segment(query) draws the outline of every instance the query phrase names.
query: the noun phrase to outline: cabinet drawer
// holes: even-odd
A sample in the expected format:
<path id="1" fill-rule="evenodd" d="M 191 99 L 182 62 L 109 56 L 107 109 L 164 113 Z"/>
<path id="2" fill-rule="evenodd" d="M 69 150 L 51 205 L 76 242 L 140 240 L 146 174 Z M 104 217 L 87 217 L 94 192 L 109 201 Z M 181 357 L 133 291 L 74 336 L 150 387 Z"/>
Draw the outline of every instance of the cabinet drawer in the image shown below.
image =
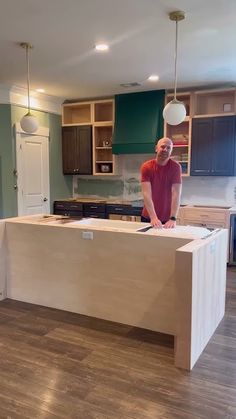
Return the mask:
<path id="1" fill-rule="evenodd" d="M 83 213 L 83 217 L 88 218 L 100 218 L 105 219 L 106 217 L 105 213 L 103 212 L 99 212 L 87 211 Z"/>
<path id="2" fill-rule="evenodd" d="M 64 210 L 79 211 L 83 212 L 83 207 L 82 203 L 78 202 L 60 201 L 55 201 L 54 204 L 54 210 Z"/>
<path id="3" fill-rule="evenodd" d="M 82 218 L 83 216 L 83 215 L 82 211 L 72 211 L 68 209 L 55 209 L 54 212 L 55 215 L 62 215 L 69 216 L 73 218 L 78 218 L 76 217 Z"/>
<path id="4" fill-rule="evenodd" d="M 184 221 L 189 220 L 194 220 L 198 222 L 198 221 L 205 224 L 208 222 L 214 222 L 226 224 L 227 220 L 227 212 L 223 210 L 224 211 L 216 210 L 200 210 L 192 209 L 188 208 L 190 209 L 184 209 L 182 213 L 182 218 L 183 216 Z"/>
<path id="5" fill-rule="evenodd" d="M 106 205 L 104 204 L 88 203 L 84 204 L 83 205 L 84 212 L 88 212 L 105 213 L 106 209 Z"/>
<path id="6" fill-rule="evenodd" d="M 126 215 L 137 216 L 141 216 L 142 210 L 142 208 L 138 207 L 133 207 L 130 205 L 123 205 L 107 204 L 106 208 L 108 216 L 110 215 L 108 214 L 117 214 Z"/>

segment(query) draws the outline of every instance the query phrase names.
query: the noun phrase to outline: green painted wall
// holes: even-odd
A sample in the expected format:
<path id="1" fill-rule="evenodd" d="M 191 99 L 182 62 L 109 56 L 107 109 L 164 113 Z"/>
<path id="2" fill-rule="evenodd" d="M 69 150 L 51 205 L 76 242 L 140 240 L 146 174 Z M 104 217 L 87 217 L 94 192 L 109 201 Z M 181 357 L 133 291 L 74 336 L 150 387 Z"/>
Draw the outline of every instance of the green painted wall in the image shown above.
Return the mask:
<path id="1" fill-rule="evenodd" d="M 12 162 L 13 156 L 13 138 L 11 126 L 11 105 L 4 105 L 0 104 L 0 217 L 4 218 L 9 217 L 16 215 L 16 192 L 14 189 L 14 185 L 13 166 Z"/>
<path id="2" fill-rule="evenodd" d="M 0 106 L 0 217 L 4 218 L 17 215 L 17 193 L 14 187 L 16 180 L 12 172 L 16 166 L 15 140 L 13 132 L 13 127 L 15 123 L 20 121 L 21 117 L 26 113 L 26 109 L 18 106 L 4 104 Z M 68 198 L 72 196 L 72 191 L 73 187 L 72 180 L 72 176 L 63 176 L 62 170 L 61 147 L 61 116 L 39 111 L 33 111 L 34 115 L 38 118 L 40 126 L 49 128 L 50 137 L 49 148 L 50 174 L 50 199 L 51 211 L 54 199 Z"/>

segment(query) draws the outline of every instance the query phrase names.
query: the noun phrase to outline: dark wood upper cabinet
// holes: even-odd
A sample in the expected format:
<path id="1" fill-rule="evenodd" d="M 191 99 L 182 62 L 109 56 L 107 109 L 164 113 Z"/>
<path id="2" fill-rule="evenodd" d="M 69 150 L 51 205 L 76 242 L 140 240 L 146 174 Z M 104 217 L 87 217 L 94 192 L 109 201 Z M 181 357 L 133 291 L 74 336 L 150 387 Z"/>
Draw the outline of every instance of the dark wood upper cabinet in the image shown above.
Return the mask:
<path id="1" fill-rule="evenodd" d="M 62 127 L 62 147 L 63 169 L 63 174 L 92 174 L 92 129 L 91 125 L 87 126 L 80 126 Z"/>
<path id="2" fill-rule="evenodd" d="M 235 116 L 224 116 L 220 117 L 198 118 L 192 120 L 192 131 L 191 154 L 191 168 L 190 172 L 191 176 L 233 176 L 236 174 L 235 153 L 235 124 L 236 120 Z"/>

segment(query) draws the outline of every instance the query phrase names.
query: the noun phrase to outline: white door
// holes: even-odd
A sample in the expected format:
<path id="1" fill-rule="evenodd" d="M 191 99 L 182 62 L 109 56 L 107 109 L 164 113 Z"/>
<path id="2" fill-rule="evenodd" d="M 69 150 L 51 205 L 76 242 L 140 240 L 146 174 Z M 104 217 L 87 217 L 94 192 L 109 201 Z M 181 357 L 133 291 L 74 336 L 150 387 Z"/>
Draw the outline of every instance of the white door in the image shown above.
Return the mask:
<path id="1" fill-rule="evenodd" d="M 27 134 L 22 131 L 19 124 L 16 124 L 16 159 L 18 203 L 18 216 L 35 214 L 50 213 L 49 180 L 49 130 L 45 128 L 39 128 L 35 134 Z"/>

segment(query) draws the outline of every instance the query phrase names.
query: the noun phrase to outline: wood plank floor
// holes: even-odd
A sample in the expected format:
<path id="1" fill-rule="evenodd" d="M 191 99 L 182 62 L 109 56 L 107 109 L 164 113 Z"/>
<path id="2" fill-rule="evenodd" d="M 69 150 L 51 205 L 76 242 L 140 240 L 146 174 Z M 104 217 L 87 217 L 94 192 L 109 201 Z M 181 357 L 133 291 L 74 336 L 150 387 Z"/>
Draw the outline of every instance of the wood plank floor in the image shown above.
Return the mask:
<path id="1" fill-rule="evenodd" d="M 236 419 L 236 269 L 230 268 L 228 272 L 227 301 L 226 315 L 191 373 L 174 368 L 173 351 L 173 341 L 171 337 L 61 311 L 10 300 L 0 301 L 0 419 L 52 418 L 107 419 L 185 419 L 189 418 L 220 419 Z"/>

